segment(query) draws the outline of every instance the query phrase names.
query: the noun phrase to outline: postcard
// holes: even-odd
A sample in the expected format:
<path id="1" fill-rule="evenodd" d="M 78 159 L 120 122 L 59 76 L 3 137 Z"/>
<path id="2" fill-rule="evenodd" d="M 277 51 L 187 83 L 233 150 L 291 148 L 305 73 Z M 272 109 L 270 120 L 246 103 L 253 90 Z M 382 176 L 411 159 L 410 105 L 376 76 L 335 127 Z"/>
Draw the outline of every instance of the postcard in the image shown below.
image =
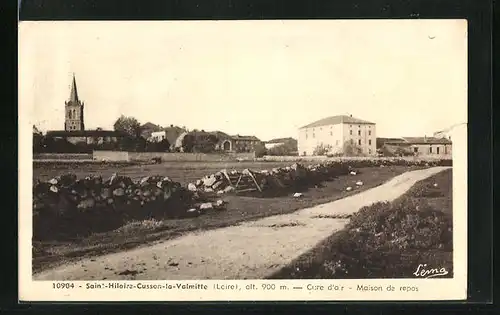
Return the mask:
<path id="1" fill-rule="evenodd" d="M 465 300 L 467 291 L 467 20 L 359 20 L 165 21 L 44 21 L 19 23 L 19 293 L 21 301 L 286 301 Z"/>

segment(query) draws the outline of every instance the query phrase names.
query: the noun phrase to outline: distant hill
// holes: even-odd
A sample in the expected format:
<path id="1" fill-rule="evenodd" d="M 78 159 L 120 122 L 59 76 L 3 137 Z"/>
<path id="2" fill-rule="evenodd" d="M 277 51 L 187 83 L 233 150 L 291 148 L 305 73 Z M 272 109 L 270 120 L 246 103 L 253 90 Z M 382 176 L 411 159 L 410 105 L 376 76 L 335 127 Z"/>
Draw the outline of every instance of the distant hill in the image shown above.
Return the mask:
<path id="1" fill-rule="evenodd" d="M 286 137 L 288 138 L 278 138 L 267 141 L 265 143 L 271 144 L 286 143 L 297 143 L 297 140 L 291 137 Z"/>

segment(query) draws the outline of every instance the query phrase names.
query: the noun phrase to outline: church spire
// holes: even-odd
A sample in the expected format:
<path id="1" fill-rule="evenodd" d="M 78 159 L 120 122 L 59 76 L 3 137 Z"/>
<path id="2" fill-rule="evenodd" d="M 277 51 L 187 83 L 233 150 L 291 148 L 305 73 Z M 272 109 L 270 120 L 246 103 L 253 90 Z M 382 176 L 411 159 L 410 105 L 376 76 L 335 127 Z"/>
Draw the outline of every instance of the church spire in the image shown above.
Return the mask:
<path id="1" fill-rule="evenodd" d="M 75 104 L 79 104 L 79 102 L 77 88 L 75 76 L 74 72 L 73 74 L 73 78 L 71 90 L 69 102 Z"/>

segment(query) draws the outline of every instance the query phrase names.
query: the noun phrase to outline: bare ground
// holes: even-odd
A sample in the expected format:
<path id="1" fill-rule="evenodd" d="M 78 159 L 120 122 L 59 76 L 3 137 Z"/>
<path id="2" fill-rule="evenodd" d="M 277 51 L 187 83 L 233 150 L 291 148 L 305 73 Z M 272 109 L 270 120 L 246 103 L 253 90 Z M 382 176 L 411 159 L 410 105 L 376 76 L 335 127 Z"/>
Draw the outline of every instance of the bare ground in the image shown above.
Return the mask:
<path id="1" fill-rule="evenodd" d="M 206 231 L 198 231 L 170 240 L 162 240 L 153 245 L 132 250 L 81 260 L 75 263 L 66 264 L 34 275 L 35 280 L 91 280 L 114 279 L 118 280 L 151 279 L 259 279 L 267 277 L 287 265 L 295 258 L 306 252 L 334 232 L 343 228 L 348 220 L 326 218 L 321 216 L 336 214 L 352 214 L 364 206 L 383 200 L 391 201 L 403 194 L 417 182 L 445 169 L 443 166 L 404 173 L 384 184 L 366 191 L 329 203 L 287 214 L 274 216 L 229 227 Z"/>

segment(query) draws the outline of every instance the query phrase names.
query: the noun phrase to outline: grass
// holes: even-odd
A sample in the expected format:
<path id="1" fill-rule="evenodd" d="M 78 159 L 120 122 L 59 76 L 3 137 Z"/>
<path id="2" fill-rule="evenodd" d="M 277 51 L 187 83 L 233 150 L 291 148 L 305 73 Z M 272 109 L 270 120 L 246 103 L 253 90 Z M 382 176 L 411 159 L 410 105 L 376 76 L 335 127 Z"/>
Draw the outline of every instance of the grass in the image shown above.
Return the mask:
<path id="1" fill-rule="evenodd" d="M 413 278 L 419 264 L 427 264 L 427 269 L 444 267 L 449 272 L 445 277 L 453 277 L 452 232 L 452 170 L 448 169 L 417 183 L 404 195 L 391 203 L 378 203 L 362 209 L 352 216 L 350 223 L 342 230 L 332 235 L 310 251 L 299 257 L 289 265 L 270 277 L 272 279 L 356 279 L 379 278 Z"/>
<path id="2" fill-rule="evenodd" d="M 248 168 L 254 170 L 270 169 L 276 167 L 290 166 L 292 162 L 258 162 L 250 161 L 234 162 L 168 162 L 160 164 L 142 164 L 130 165 L 126 163 L 102 163 L 98 164 L 90 163 L 86 164 L 68 163 L 56 163 L 44 164 L 34 163 L 33 168 L 33 179 L 39 179 L 43 181 L 49 180 L 58 175 L 70 172 L 81 178 L 90 175 L 99 175 L 104 178 L 108 178 L 114 173 L 130 177 L 134 180 L 139 179 L 147 175 L 151 175 L 156 174 L 169 177 L 173 180 L 185 184 L 195 181 L 210 173 L 214 173 L 223 169 L 243 169 Z M 313 163 L 308 163 L 301 163 L 305 165 Z"/>
<path id="3" fill-rule="evenodd" d="M 254 220 L 269 216 L 290 213 L 297 210 L 332 201 L 349 196 L 379 185 L 396 176 L 410 170 L 419 169 L 415 167 L 409 167 L 395 166 L 393 167 L 383 167 L 363 168 L 360 174 L 353 176 L 342 176 L 319 187 L 310 189 L 304 192 L 302 198 L 293 198 L 292 195 L 273 198 L 259 198 L 229 195 L 222 198 L 228 202 L 226 211 L 219 211 L 205 214 L 196 218 L 159 220 L 133 221 L 113 231 L 88 236 L 67 241 L 57 241 L 33 242 L 33 267 L 34 273 L 63 263 L 87 257 L 91 257 L 138 247 L 152 242 L 170 239 L 191 231 L 213 229 L 237 224 L 244 221 Z M 121 168 L 119 173 L 129 176 L 141 177 L 148 173 L 157 173 L 168 176 L 175 180 L 185 183 L 225 167 L 229 169 L 237 166 L 241 168 L 250 167 L 255 170 L 286 165 L 291 163 L 243 163 L 178 163 L 174 165 L 155 165 L 128 167 Z M 348 192 L 344 189 L 348 186 L 356 187 L 355 182 L 362 180 L 364 185 Z M 54 170 L 44 171 L 39 169 L 38 174 L 44 173 L 48 177 L 52 177 L 58 174 Z M 111 173 L 117 170 L 106 170 Z"/>

